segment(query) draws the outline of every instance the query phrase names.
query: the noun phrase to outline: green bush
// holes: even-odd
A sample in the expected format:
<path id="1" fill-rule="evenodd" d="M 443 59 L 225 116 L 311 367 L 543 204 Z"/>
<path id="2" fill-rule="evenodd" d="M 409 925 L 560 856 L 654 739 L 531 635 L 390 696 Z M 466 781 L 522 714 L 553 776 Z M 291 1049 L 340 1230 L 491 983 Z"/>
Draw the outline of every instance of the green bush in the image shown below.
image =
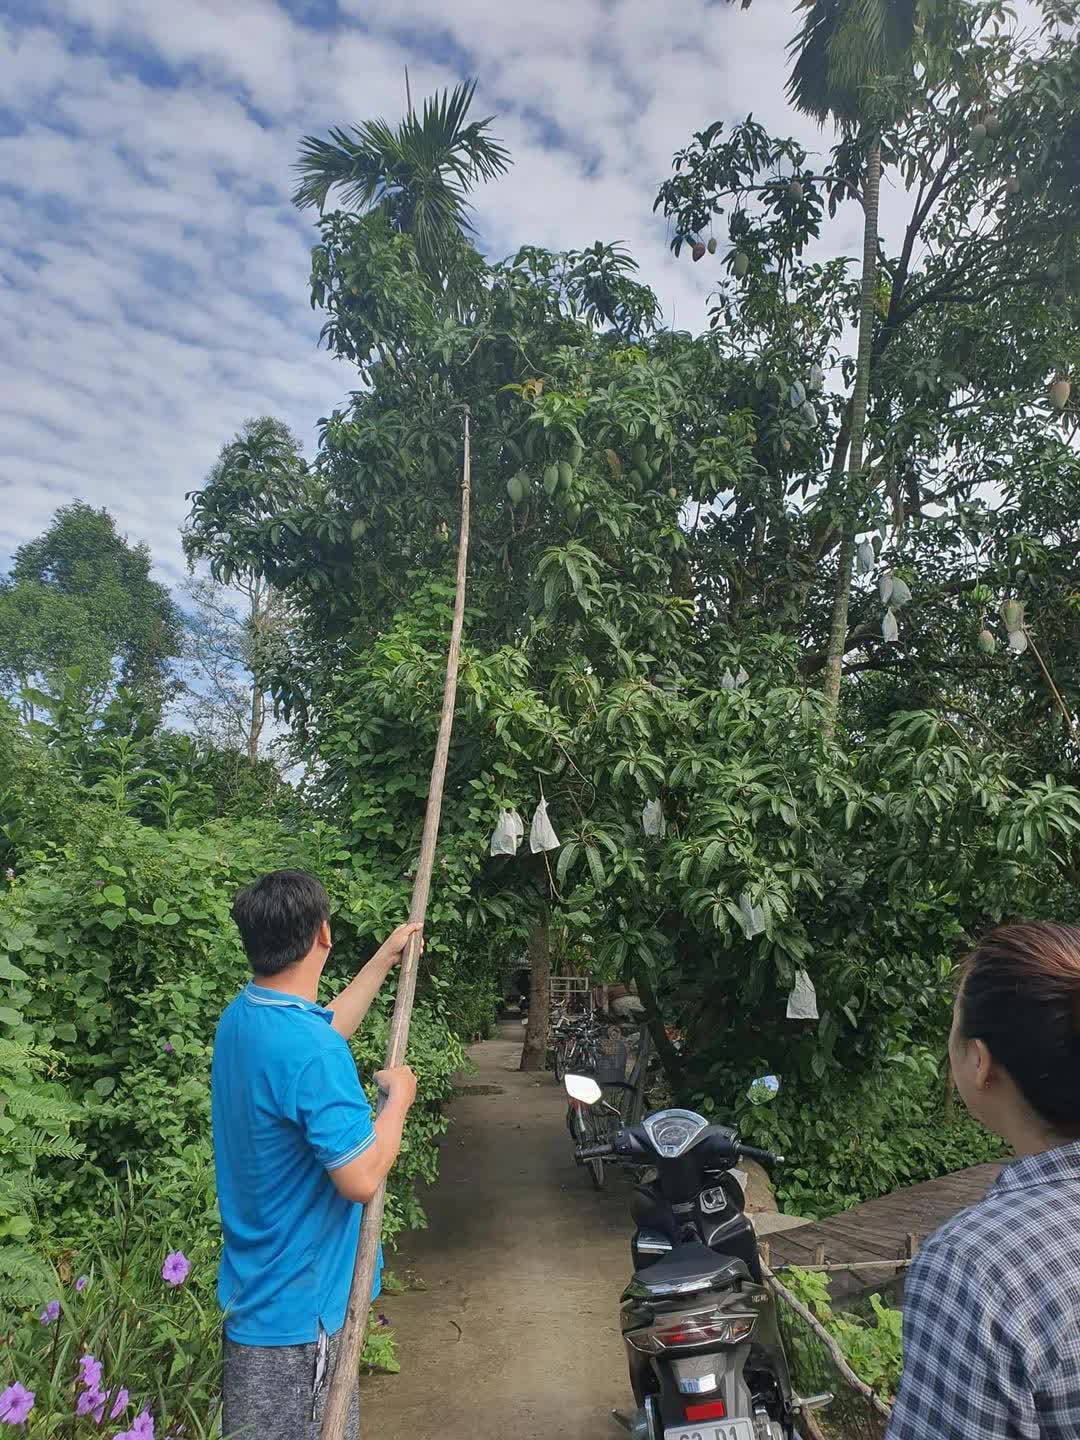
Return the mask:
<path id="1" fill-rule="evenodd" d="M 902 1315 L 900 1310 L 885 1306 L 877 1294 L 869 1298 L 870 1317 L 865 1318 L 853 1312 L 835 1312 L 832 1307 L 827 1274 L 810 1272 L 794 1267 L 783 1272 L 782 1282 L 810 1311 L 818 1322 L 836 1339 L 845 1358 L 857 1376 L 874 1389 L 883 1400 L 890 1401 L 896 1393 L 902 1369 Z M 799 1358 L 796 1354 L 793 1368 L 797 1368 Z"/>
<path id="2" fill-rule="evenodd" d="M 778 1200 L 785 1211 L 811 1219 L 822 1218 L 899 1188 L 1003 1156 L 1003 1144 L 971 1119 L 959 1104 L 949 1117 L 945 1112 L 945 1083 L 939 1066 L 930 1051 L 916 1047 L 872 1071 L 804 1085 L 786 1075 L 776 1100 L 766 1107 L 751 1104 L 742 1085 L 732 1079 L 727 1105 L 705 1096 L 698 1103 L 702 1111 L 736 1123 L 746 1140 L 785 1155 L 786 1163 L 773 1176 Z"/>
<path id="3" fill-rule="evenodd" d="M 42 1127 L 22 1137 L 23 1169 L 41 1168 L 50 1180 L 41 1214 L 48 1233 L 87 1229 L 96 1221 L 103 1193 L 131 1167 L 156 1177 L 164 1165 L 206 1170 L 210 1164 L 210 1064 L 216 1019 L 250 974 L 228 911 L 236 889 L 270 867 L 298 865 L 322 875 L 332 896 L 334 951 L 323 997 L 343 986 L 405 909 L 402 897 L 372 884 L 354 868 L 334 831 L 318 823 L 293 836 L 273 822 L 249 821 L 160 830 L 93 807 L 75 825 L 63 852 L 26 868 L 0 899 L 0 966 L 6 965 L 12 999 L 0 1021 L 12 1057 L 53 1054 L 63 1066 L 64 1090 L 36 1086 L 37 1107 L 61 1104 L 75 1142 L 60 1144 Z M 414 1013 L 408 1058 L 418 1073 L 418 1096 L 389 1187 L 385 1238 L 425 1222 L 415 1186 L 435 1179 L 438 1152 L 433 1140 L 445 1127 L 443 1107 L 465 1053 L 446 1020 L 447 983 L 427 974 Z M 354 1043 L 362 1074 L 368 1077 L 382 1064 L 393 994 L 391 980 Z M 217 1237 L 217 1219 L 206 1210 L 207 1233 Z"/>
<path id="4" fill-rule="evenodd" d="M 49 1052 L 24 1040 L 12 1040 L 0 1034 L 0 1309 L 22 1297 L 28 1289 L 39 1290 L 46 1275 L 40 1259 L 26 1243 L 33 1229 L 35 1204 L 44 1195 L 45 1183 L 40 1171 L 43 1162 L 50 1159 L 76 1160 L 82 1149 L 70 1136 L 71 1125 L 80 1117 L 80 1108 L 72 1103 L 55 1077 L 55 1066 Z M 23 972 L 0 958 L 0 975 L 6 982 L 17 981 Z M 0 1011 L 0 1020 L 10 1025 L 19 1021 L 18 1012 L 4 1006 Z"/>

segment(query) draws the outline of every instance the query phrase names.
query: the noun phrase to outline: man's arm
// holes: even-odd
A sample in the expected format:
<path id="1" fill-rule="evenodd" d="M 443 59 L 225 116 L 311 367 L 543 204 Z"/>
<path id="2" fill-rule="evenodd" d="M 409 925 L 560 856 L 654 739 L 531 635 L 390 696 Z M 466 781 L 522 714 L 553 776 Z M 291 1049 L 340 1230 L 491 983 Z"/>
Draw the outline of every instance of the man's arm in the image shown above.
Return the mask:
<path id="1" fill-rule="evenodd" d="M 332 1027 L 348 1040 L 363 1021 L 375 996 L 394 966 L 399 962 L 412 935 L 422 929 L 421 925 L 408 923 L 398 927 L 348 985 L 327 1007 L 333 1014 Z"/>
<path id="2" fill-rule="evenodd" d="M 400 1066 L 377 1072 L 374 1078 L 389 1096 L 374 1125 L 375 1140 L 355 1159 L 328 1172 L 340 1194 L 355 1202 L 368 1203 L 389 1173 L 399 1154 L 405 1120 L 416 1096 L 416 1082 L 414 1074 L 408 1066 Z"/>

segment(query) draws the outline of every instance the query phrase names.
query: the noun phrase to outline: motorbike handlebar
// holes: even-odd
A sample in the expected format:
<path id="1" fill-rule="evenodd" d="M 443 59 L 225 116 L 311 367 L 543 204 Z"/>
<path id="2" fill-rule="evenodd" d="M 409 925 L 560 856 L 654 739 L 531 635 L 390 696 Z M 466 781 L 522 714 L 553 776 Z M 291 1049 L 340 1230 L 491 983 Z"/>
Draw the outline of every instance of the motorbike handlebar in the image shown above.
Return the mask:
<path id="1" fill-rule="evenodd" d="M 584 1161 L 593 1159 L 606 1158 L 616 1155 L 614 1147 L 611 1143 L 592 1146 L 580 1147 L 575 1152 L 577 1159 Z"/>
<path id="2" fill-rule="evenodd" d="M 767 1169 L 771 1169 L 775 1166 L 783 1163 L 784 1157 L 756 1147 L 739 1144 L 736 1148 L 739 1157 L 751 1160 L 761 1165 Z"/>

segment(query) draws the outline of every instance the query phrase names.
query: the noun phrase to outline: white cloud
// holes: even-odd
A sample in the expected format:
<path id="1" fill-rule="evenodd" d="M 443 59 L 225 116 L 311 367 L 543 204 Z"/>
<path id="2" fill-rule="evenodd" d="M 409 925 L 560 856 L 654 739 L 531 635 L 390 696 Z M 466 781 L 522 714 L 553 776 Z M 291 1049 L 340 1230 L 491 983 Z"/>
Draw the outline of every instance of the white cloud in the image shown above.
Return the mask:
<path id="1" fill-rule="evenodd" d="M 525 242 L 578 247 L 599 238 L 629 243 L 672 319 L 687 329 L 703 325 L 709 270 L 672 259 L 651 202 L 677 147 L 713 118 L 741 119 L 751 108 L 765 124 L 825 150 L 828 139 L 787 109 L 785 44 L 794 25 L 790 0 L 756 0 L 751 12 L 693 0 L 668 10 L 651 0 L 555 0 L 528 8 L 505 0 L 463 0 L 449 8 L 428 0 L 341 0 L 334 26 L 307 26 L 274 0 L 45 0 L 42 23 L 0 22 L 0 60 L 16 125 L 0 127 L 0 229 L 14 240 L 0 264 L 0 427 L 6 460 L 0 472 L 0 556 L 42 529 L 56 505 L 75 496 L 110 507 L 133 539 L 149 540 L 162 574 L 175 581 L 183 568 L 176 531 L 186 511 L 185 492 L 198 485 L 225 440 L 253 413 L 278 413 L 312 446 L 314 422 L 346 393 L 353 376 L 315 346 L 321 318 L 308 308 L 307 275 L 312 226 L 288 204 L 298 136 L 403 108 L 403 66 L 408 63 L 414 98 L 473 73 L 479 74 L 478 113 L 498 112 L 497 132 L 514 151 L 514 171 L 478 196 L 477 223 L 485 244 L 501 255 Z"/>

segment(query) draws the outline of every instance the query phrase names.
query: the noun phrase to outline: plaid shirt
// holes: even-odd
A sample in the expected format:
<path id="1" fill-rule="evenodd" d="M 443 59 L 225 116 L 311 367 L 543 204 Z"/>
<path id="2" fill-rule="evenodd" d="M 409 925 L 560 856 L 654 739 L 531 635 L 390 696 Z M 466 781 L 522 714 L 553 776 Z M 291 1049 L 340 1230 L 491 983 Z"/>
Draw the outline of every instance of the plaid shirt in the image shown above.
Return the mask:
<path id="1" fill-rule="evenodd" d="M 1004 1169 L 985 1199 L 944 1225 L 920 1250 L 904 1289 L 904 1373 L 887 1440 L 1075 1440 L 1080 1434 L 1080 1141 L 1014 1162 Z"/>

